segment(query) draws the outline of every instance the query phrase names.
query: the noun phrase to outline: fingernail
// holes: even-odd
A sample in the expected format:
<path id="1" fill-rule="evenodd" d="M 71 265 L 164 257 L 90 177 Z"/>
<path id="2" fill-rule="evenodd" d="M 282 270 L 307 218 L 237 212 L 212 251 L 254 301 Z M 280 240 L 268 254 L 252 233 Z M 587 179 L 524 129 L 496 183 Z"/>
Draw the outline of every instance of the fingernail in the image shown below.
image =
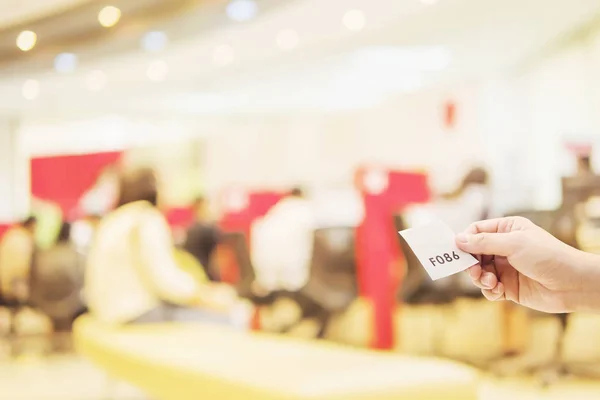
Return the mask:
<path id="1" fill-rule="evenodd" d="M 456 240 L 461 243 L 468 243 L 468 238 L 467 234 L 461 233 L 456 236 Z"/>
<path id="2" fill-rule="evenodd" d="M 501 293 L 501 289 L 499 285 L 497 285 L 492 291 L 492 293 L 496 294 L 500 294 Z"/>
<path id="3" fill-rule="evenodd" d="M 489 281 L 492 279 L 487 273 L 481 280 L 482 285 L 486 287 L 488 289 L 492 289 L 492 283 Z"/>

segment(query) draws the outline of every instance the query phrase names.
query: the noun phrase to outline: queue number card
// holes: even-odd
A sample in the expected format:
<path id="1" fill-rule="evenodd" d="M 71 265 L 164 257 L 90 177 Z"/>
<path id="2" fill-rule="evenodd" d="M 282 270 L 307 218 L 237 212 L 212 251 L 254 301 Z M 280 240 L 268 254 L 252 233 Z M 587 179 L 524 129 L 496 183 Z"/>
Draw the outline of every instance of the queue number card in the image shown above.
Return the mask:
<path id="1" fill-rule="evenodd" d="M 455 234 L 448 225 L 441 221 L 437 221 L 426 225 L 401 231 L 399 233 L 409 245 L 433 281 L 461 272 L 478 263 L 478 260 L 470 254 L 458 249 L 455 243 Z"/>

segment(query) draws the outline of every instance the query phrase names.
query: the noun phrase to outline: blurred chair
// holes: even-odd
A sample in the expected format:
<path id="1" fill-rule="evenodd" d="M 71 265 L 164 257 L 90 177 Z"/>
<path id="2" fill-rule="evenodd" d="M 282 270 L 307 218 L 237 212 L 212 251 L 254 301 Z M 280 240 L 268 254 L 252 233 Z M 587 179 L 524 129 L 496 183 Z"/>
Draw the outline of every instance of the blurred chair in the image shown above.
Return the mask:
<path id="1" fill-rule="evenodd" d="M 237 268 L 237 282 L 234 283 L 237 291 L 240 296 L 252 300 L 256 300 L 252 290 L 252 284 L 255 279 L 255 275 L 251 260 L 246 237 L 242 232 L 225 232 L 221 238 L 221 242 L 218 247 L 217 252 L 227 252 L 227 254 L 233 256 L 233 265 L 229 265 L 225 268 Z M 223 268 L 225 265 L 219 265 L 219 268 Z"/>
<path id="2" fill-rule="evenodd" d="M 314 300 L 327 309 L 333 312 L 342 310 L 348 307 L 358 294 L 357 273 L 355 254 L 354 227 L 329 227 L 315 230 L 313 255 L 310 272 L 310 279 L 301 292 Z"/>
<path id="3" fill-rule="evenodd" d="M 304 318 L 315 318 L 320 325 L 317 337 L 324 337 L 327 331 L 332 317 L 347 310 L 358 295 L 357 272 L 355 254 L 355 229 L 351 227 L 330 227 L 315 230 L 314 238 L 313 255 L 311 265 L 309 281 L 297 294 L 291 297 L 299 302 Z"/>
<path id="4" fill-rule="evenodd" d="M 560 350 L 560 359 L 568 371 L 577 374 L 592 377 L 596 379 L 600 376 L 600 347 L 595 339 L 600 331 L 600 316 L 595 314 L 583 313 L 575 313 L 570 316 L 568 325 L 565 330 Z"/>
<path id="5" fill-rule="evenodd" d="M 562 186 L 562 206 L 565 208 L 573 209 L 577 204 L 584 203 L 591 197 L 596 196 L 600 196 L 600 176 L 596 175 L 590 175 L 592 176 L 578 177 L 564 177 L 561 182 Z"/>

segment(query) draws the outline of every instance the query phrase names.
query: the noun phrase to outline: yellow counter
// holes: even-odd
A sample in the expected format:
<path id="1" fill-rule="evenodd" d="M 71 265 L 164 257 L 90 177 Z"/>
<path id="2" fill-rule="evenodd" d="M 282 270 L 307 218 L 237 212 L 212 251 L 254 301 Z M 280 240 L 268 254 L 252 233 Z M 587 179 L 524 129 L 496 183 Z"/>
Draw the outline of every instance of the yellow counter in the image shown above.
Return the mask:
<path id="1" fill-rule="evenodd" d="M 289 399 L 373 400 L 377 399 L 454 400 L 476 399 L 478 379 L 477 372 L 471 368 L 448 361 L 352 349 L 324 342 L 311 342 L 264 334 L 238 332 L 221 326 L 197 324 L 180 324 L 142 325 L 119 328 L 105 326 L 85 315 L 77 321 L 74 327 L 75 345 L 80 353 L 114 376 L 134 384 L 159 400 L 235 399 L 262 400 Z"/>

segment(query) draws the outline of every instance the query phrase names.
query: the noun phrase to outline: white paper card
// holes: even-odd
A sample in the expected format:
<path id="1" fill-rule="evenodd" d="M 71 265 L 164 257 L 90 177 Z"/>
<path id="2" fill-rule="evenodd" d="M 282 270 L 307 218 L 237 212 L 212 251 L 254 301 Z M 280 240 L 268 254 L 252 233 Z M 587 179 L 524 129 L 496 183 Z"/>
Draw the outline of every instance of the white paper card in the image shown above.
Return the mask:
<path id="1" fill-rule="evenodd" d="M 441 279 L 465 270 L 479 261 L 470 254 L 458 249 L 455 243 L 455 233 L 443 221 L 438 221 L 419 227 L 409 229 L 399 232 L 411 248 L 429 275 L 434 280 Z"/>

